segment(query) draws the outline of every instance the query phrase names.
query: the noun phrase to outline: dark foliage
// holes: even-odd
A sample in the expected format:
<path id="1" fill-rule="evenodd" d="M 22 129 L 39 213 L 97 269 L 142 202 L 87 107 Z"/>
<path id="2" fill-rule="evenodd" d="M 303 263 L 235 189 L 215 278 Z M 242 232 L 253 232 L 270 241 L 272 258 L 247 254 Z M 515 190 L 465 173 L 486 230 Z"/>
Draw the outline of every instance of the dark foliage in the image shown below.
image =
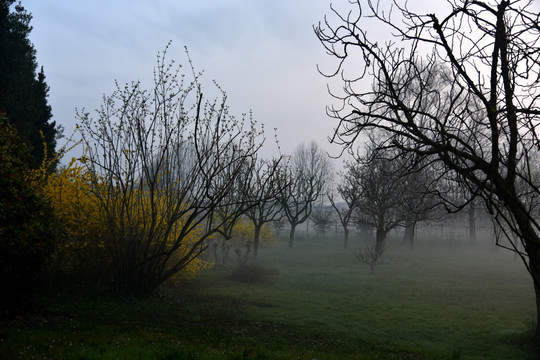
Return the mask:
<path id="1" fill-rule="evenodd" d="M 21 300 L 37 286 L 39 278 L 54 247 L 55 229 L 52 209 L 45 198 L 34 184 L 28 180 L 29 171 L 28 162 L 29 158 L 27 149 L 20 140 L 16 132 L 5 119 L 0 119 L 0 271 L 0 304 L 3 310 L 2 316 L 9 316 L 21 306 Z"/>
<path id="2" fill-rule="evenodd" d="M 51 108 L 47 101 L 49 88 L 45 81 L 45 75 L 42 67 L 37 73 L 36 51 L 28 36 L 32 29 L 30 22 L 32 17 L 20 3 L 14 7 L 14 11 L 9 10 L 15 0 L 0 0 L 0 109 L 16 127 L 23 142 L 28 146 L 30 153 L 29 163 L 32 168 L 38 168 L 43 158 L 43 140 L 47 145 L 48 156 L 52 155 L 55 150 L 57 130 L 55 122 L 51 121 L 52 115 Z"/>

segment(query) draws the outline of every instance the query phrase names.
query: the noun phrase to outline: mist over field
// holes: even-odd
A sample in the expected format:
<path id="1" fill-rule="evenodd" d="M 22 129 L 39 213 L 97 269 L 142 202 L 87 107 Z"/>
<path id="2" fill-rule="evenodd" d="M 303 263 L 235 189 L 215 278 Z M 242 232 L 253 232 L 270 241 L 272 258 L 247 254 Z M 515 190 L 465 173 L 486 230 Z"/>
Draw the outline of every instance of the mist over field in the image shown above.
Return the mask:
<path id="1" fill-rule="evenodd" d="M 511 253 L 494 246 L 492 238 L 480 236 L 474 245 L 460 236 L 456 228 L 443 228 L 441 238 L 441 226 L 433 225 L 419 230 L 414 249 L 402 242 L 402 231 L 389 236 L 384 255 L 372 273 L 367 265 L 358 261 L 352 251 L 374 243 L 374 238 L 365 238 L 356 233 L 350 238 L 349 249 L 343 249 L 341 234 L 330 231 L 325 234 L 316 234 L 312 229 L 299 231 L 294 248 L 288 248 L 286 237 L 276 243 L 266 245 L 261 251 L 259 261 L 247 270 L 254 278 L 237 274 L 228 279 L 212 272 L 202 275 L 203 282 L 210 282 L 202 288 L 209 294 L 231 295 L 246 306 L 247 316 L 257 324 L 271 323 L 311 334 L 304 344 L 301 334 L 290 335 L 293 343 L 299 343 L 304 359 L 321 349 L 336 353 L 335 358 L 358 358 L 350 354 L 362 354 L 368 359 L 384 349 L 386 355 L 398 358 L 444 358 L 473 359 L 477 358 L 506 359 L 535 358 L 535 353 L 520 344 L 534 328 L 534 294 L 529 276 L 520 260 Z M 240 289 L 238 283 L 244 284 Z"/>

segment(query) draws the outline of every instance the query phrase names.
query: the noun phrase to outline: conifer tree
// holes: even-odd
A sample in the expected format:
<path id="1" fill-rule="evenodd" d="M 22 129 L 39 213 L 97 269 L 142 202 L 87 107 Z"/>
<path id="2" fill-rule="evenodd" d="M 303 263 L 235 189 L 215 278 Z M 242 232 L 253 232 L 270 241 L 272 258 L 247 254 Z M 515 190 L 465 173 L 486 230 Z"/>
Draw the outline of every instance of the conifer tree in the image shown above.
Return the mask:
<path id="1" fill-rule="evenodd" d="M 51 108 L 47 100 L 49 88 L 45 81 L 45 75 L 42 67 L 37 73 L 36 51 L 28 36 L 32 30 L 30 23 L 32 15 L 26 11 L 20 2 L 12 8 L 14 0 L 0 0 L 0 110 L 16 128 L 22 140 L 30 149 L 31 160 L 29 165 L 33 168 L 39 167 L 44 155 L 43 142 L 45 141 L 49 158 L 54 151 L 56 143 L 55 139 L 58 131 L 55 122 L 51 121 L 52 115 Z"/>

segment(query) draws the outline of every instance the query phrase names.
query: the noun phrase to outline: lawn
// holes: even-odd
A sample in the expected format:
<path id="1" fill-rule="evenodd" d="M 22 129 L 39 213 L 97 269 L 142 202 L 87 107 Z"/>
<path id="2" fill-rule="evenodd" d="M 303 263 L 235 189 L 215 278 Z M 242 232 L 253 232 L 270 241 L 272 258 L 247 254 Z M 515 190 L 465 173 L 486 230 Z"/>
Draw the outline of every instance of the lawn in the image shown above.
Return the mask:
<path id="1" fill-rule="evenodd" d="M 522 264 L 506 251 L 460 245 L 419 243 L 414 251 L 390 241 L 381 264 L 377 265 L 373 274 L 350 253 L 358 245 L 353 238 L 350 250 L 343 249 L 340 240 L 298 238 L 292 250 L 283 241 L 261 249 L 259 262 L 243 268 L 246 277 L 231 277 L 231 271 L 207 270 L 198 279 L 173 287 L 166 287 L 152 298 L 142 299 L 109 296 L 80 288 L 35 295 L 36 309 L 33 313 L 0 323 L 0 358 L 11 359 L 343 359 L 538 359 L 540 352 L 529 340 L 535 317 L 533 285 Z M 254 283 L 239 282 L 239 278 L 261 279 Z"/>

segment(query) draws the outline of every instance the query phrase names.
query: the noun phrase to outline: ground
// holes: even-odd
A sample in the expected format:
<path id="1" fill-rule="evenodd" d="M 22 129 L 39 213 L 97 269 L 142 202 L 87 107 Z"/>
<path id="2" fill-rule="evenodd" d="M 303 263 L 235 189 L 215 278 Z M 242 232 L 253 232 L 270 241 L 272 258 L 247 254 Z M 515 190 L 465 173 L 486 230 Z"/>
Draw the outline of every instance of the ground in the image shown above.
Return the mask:
<path id="1" fill-rule="evenodd" d="M 161 289 L 158 294 L 146 299 L 111 296 L 82 287 L 58 289 L 33 296 L 35 306 L 29 314 L 0 323 L 0 359 L 347 359 L 537 359 L 540 353 L 530 339 L 534 327 L 535 309 L 532 283 L 521 262 L 505 250 L 443 242 L 418 241 L 414 252 L 390 238 L 382 263 L 376 266 L 374 274 L 354 257 L 351 250 L 364 244 L 353 237 L 350 250 L 343 249 L 341 239 L 331 237 L 307 239 L 300 236 L 291 250 L 284 241 L 261 249 L 258 262 L 242 269 L 251 276 L 231 275 L 236 266 L 232 262 L 228 271 L 206 270 L 198 279 Z"/>

